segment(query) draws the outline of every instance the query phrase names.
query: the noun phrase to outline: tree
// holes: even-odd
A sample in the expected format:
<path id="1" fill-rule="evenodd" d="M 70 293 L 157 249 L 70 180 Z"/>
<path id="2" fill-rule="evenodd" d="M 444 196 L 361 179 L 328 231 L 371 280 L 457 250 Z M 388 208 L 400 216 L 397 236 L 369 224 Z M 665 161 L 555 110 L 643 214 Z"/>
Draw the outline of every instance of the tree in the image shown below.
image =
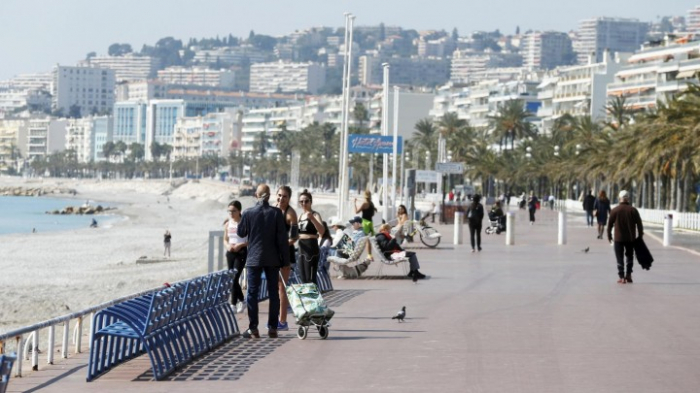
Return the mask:
<path id="1" fill-rule="evenodd" d="M 524 109 L 524 102 L 521 100 L 509 100 L 499 107 L 495 116 L 489 116 L 494 138 L 499 142 L 499 146 L 502 146 L 510 140 L 511 146 L 511 150 L 513 150 L 515 140 L 521 138 L 534 135 L 531 124 L 526 119 L 533 114 Z"/>
<path id="2" fill-rule="evenodd" d="M 137 162 L 142 161 L 145 156 L 145 149 L 143 144 L 139 144 L 139 143 L 134 142 L 129 145 L 129 157 L 132 161 Z"/>
<path id="3" fill-rule="evenodd" d="M 89 60 L 97 55 L 96 52 L 92 51 L 87 54 L 85 59 L 88 60 Z"/>
<path id="4" fill-rule="evenodd" d="M 110 141 L 108 141 L 103 145 L 102 150 L 103 156 L 109 161 L 113 155 L 115 151 L 115 146 L 114 142 Z"/>
<path id="5" fill-rule="evenodd" d="M 425 118 L 418 121 L 415 125 L 411 140 L 411 144 L 419 150 L 419 153 L 430 153 L 430 162 L 426 164 L 426 167 L 432 168 L 437 158 L 437 135 L 438 129 L 429 118 Z"/>
<path id="6" fill-rule="evenodd" d="M 113 43 L 115 44 L 110 45 L 108 49 L 108 55 L 111 56 L 122 56 L 128 53 L 132 53 L 133 51 L 131 45 L 127 43 L 125 44 Z"/>

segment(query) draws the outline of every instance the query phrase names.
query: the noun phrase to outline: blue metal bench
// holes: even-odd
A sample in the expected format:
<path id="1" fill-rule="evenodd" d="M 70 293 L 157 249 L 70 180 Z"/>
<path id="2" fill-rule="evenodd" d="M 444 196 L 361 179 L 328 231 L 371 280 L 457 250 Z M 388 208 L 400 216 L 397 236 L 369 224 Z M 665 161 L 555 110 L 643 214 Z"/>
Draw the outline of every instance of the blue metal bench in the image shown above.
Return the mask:
<path id="1" fill-rule="evenodd" d="M 16 356 L 6 355 L 0 355 L 0 393 L 5 393 L 8 385 L 12 370 L 13 364 L 16 359 Z"/>
<path id="2" fill-rule="evenodd" d="M 112 306 L 98 312 L 94 317 L 87 380 L 90 381 L 115 366 L 127 360 L 144 353 L 148 353 L 155 379 L 160 380 L 181 366 L 238 334 L 239 330 L 232 308 L 228 303 L 232 287 L 233 271 L 224 271 L 215 273 L 172 285 L 166 289 Z"/>

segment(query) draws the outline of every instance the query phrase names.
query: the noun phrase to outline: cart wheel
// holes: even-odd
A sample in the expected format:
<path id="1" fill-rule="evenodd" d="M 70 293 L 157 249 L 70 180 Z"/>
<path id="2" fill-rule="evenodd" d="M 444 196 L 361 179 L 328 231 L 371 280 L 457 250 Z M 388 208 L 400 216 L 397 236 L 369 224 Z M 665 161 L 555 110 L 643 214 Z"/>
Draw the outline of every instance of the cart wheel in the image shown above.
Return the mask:
<path id="1" fill-rule="evenodd" d="M 319 334 L 322 339 L 326 339 L 328 337 L 329 331 L 328 327 L 324 326 L 320 326 L 318 330 L 319 332 Z"/>
<path id="2" fill-rule="evenodd" d="M 308 328 L 303 326 L 300 326 L 297 331 L 297 334 L 298 338 L 303 340 L 306 339 L 308 332 Z"/>

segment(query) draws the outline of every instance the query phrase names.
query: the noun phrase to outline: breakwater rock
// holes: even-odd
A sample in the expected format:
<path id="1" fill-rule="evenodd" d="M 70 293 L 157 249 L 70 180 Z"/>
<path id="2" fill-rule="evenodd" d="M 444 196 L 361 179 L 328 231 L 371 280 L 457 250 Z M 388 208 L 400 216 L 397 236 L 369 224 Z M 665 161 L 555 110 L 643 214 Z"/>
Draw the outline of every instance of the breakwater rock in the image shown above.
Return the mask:
<path id="1" fill-rule="evenodd" d="M 38 196 L 55 194 L 76 195 L 77 191 L 74 189 L 63 187 L 54 186 L 36 187 L 5 186 L 0 188 L 0 196 Z"/>
<path id="2" fill-rule="evenodd" d="M 88 205 L 76 206 L 78 207 L 68 206 L 63 209 L 59 210 L 47 211 L 46 214 L 63 215 L 69 214 L 82 215 L 91 215 L 104 213 L 111 210 L 116 210 L 116 207 L 104 207 L 100 205 L 94 206 Z"/>

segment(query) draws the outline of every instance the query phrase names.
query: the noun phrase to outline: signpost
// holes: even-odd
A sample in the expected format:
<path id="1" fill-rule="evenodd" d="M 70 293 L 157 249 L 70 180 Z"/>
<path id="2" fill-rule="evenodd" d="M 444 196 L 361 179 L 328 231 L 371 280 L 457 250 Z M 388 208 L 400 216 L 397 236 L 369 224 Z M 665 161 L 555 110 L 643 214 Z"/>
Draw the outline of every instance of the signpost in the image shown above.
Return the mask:
<path id="1" fill-rule="evenodd" d="M 436 171 L 445 174 L 464 174 L 464 164 L 456 162 L 437 162 L 436 165 Z"/>

